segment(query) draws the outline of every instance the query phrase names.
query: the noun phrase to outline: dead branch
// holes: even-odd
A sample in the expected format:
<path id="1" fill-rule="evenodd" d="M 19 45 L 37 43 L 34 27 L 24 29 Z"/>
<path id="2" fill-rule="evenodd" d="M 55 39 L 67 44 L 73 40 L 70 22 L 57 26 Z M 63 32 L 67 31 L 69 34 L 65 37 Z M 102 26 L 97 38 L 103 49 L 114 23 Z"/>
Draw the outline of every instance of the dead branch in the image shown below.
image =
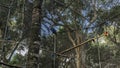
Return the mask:
<path id="1" fill-rule="evenodd" d="M 77 48 L 87 43 L 94 40 L 94 39 L 96 39 L 102 36 L 95 37 L 95 38 L 89 39 L 86 41 L 76 46 L 67 49 L 61 52 L 60 52 L 60 54 L 66 53 L 67 52 L 73 50 L 73 49 Z M 102 35 L 103 36 L 103 35 Z"/>
<path id="2" fill-rule="evenodd" d="M 50 53 L 56 54 L 57 56 L 69 58 L 75 58 L 70 56 L 69 56 L 58 53 L 53 53 L 55 52 L 45 49 L 41 49 L 43 50 Z"/>

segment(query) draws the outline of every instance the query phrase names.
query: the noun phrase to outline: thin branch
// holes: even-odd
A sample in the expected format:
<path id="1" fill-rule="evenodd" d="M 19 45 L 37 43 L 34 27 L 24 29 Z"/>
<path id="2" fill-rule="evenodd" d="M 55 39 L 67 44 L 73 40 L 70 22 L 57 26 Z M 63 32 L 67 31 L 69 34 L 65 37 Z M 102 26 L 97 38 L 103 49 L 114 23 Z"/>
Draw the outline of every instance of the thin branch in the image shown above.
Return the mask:
<path id="1" fill-rule="evenodd" d="M 109 17 L 101 23 L 100 23 L 97 25 L 90 27 L 86 27 L 82 29 L 91 29 L 104 25 L 106 22 L 106 20 L 112 19 L 119 15 L 120 15 L 120 13 L 116 13 L 118 14 L 113 15 L 115 16 Z M 55 23 L 55 21 L 53 19 L 46 17 L 47 19 Z M 56 25 L 62 26 L 66 26 L 61 24 L 60 24 L 56 22 Z M 78 29 L 72 29 L 74 30 L 70 30 L 70 32 L 76 31 Z M 65 32 L 69 32 L 67 31 L 62 31 Z"/>
<path id="2" fill-rule="evenodd" d="M 82 39 L 81 40 L 82 36 L 81 38 L 78 30 L 75 31 L 77 41 L 77 45 L 81 43 Z M 78 53 L 80 52 L 80 48 L 79 47 L 75 49 L 77 54 Z M 80 55 L 80 54 L 79 53 L 79 55 Z"/>
<path id="3" fill-rule="evenodd" d="M 97 13 L 95 9 L 94 11 L 94 15 L 90 21 L 91 24 L 95 21 L 97 17 Z"/>
<path id="4" fill-rule="evenodd" d="M 6 42 L 15 43 L 17 41 L 9 40 L 0 40 L 0 42 Z"/>
<path id="5" fill-rule="evenodd" d="M 41 49 L 43 50 L 50 53 L 55 54 L 61 57 L 71 58 L 75 58 L 70 56 L 69 56 L 58 53 L 53 53 L 55 52 L 45 49 Z"/>
<path id="6" fill-rule="evenodd" d="M 21 68 L 23 67 L 11 65 L 3 62 L 0 62 L 1 65 L 2 63 L 2 65 L 14 68 Z"/>
<path id="7" fill-rule="evenodd" d="M 64 11 L 68 8 L 69 8 L 70 4 L 71 6 L 73 2 L 71 0 L 71 3 L 70 3 L 66 6 L 65 7 L 62 11 L 61 13 L 62 15 Z"/>
<path id="8" fill-rule="evenodd" d="M 106 20 L 105 20 L 101 23 L 95 26 L 83 28 L 84 29 L 90 29 L 101 26 L 105 24 L 107 20 L 113 19 L 119 15 L 120 15 L 120 12 L 111 17 L 106 18 Z"/>
<path id="9" fill-rule="evenodd" d="M 5 28 L 4 33 L 3 39 L 6 40 L 5 37 L 6 39 L 8 29 L 8 25 L 10 16 L 11 10 L 11 8 L 12 4 L 13 6 L 14 0 L 12 0 L 12 1 L 9 6 L 7 17 L 6 24 L 5 22 L 5 26 L 4 30 Z M 5 53 L 4 49 L 5 45 L 3 44 L 5 43 L 4 40 L 1 44 L 2 46 L 2 58 L 1 56 L 2 61 L 5 61 Z"/>
<path id="10" fill-rule="evenodd" d="M 9 6 L 8 6 L 1 4 L 0 5 L 0 6 L 6 8 L 10 9 Z"/>
<path id="11" fill-rule="evenodd" d="M 23 39 L 22 37 L 17 43 L 16 41 L 16 44 L 10 55 L 8 59 L 10 61 L 12 56 L 17 48 L 18 48 L 18 46 Z"/>
<path id="12" fill-rule="evenodd" d="M 67 33 L 70 40 L 74 46 L 76 46 L 75 42 L 72 37 L 70 33 L 70 31 L 67 32 Z"/>
<path id="13" fill-rule="evenodd" d="M 89 22 L 90 22 L 88 19 L 81 14 L 75 10 L 67 6 L 63 3 L 59 1 L 55 0 L 55 2 L 61 5 L 63 5 L 63 6 L 68 8 L 77 14 L 81 16 L 81 17 Z"/>
<path id="14" fill-rule="evenodd" d="M 93 1 L 93 11 L 94 11 L 92 19 L 90 21 L 90 25 L 89 23 L 88 28 L 92 23 L 93 25 L 93 23 L 97 18 L 97 14 L 96 3 L 97 2 Z"/>
<path id="15" fill-rule="evenodd" d="M 59 1 L 55 0 L 56 3 L 60 3 L 59 4 L 64 6 L 68 8 L 78 14 L 84 19 L 88 21 L 89 23 L 95 21 L 93 20 L 89 21 L 88 19 L 75 10 L 67 6 L 63 3 Z M 114 16 L 110 17 L 109 16 L 106 20 L 102 21 L 104 22 L 97 25 L 96 26 L 83 28 L 83 29 L 87 29 L 91 28 L 91 29 L 102 25 L 106 23 L 105 21 L 113 18 L 120 14 L 120 13 L 116 14 Z M 98 15 L 94 15 L 94 20 L 97 16 Z M 96 9 L 95 7 L 94 9 Z"/>
<path id="16" fill-rule="evenodd" d="M 94 40 L 94 39 L 102 37 L 104 35 L 102 35 L 91 39 L 89 39 L 86 41 L 80 44 L 78 44 L 78 45 L 67 49 L 59 53 L 61 54 L 65 53 L 74 49 L 80 47 L 80 46 L 85 44 L 89 42 Z"/>

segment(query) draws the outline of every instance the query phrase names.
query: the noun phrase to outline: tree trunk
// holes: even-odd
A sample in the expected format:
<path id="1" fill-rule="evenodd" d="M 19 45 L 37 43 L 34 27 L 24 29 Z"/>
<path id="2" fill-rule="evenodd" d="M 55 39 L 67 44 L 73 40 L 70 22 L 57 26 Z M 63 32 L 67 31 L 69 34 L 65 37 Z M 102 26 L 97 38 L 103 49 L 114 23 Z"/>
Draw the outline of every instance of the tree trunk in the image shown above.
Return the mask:
<path id="1" fill-rule="evenodd" d="M 33 4 L 32 19 L 31 29 L 30 34 L 30 42 L 29 47 L 27 60 L 27 64 L 26 68 L 38 68 L 38 64 L 39 62 L 38 57 L 39 59 L 39 53 L 40 39 L 39 35 L 40 35 L 41 22 L 42 14 L 42 9 L 41 8 L 43 0 L 35 0 Z"/>
<path id="2" fill-rule="evenodd" d="M 76 40 L 76 42 L 72 37 L 70 31 L 68 31 L 68 36 L 70 40 L 72 43 L 72 44 L 74 47 L 80 44 L 82 39 L 81 38 L 80 34 L 79 36 L 79 31 L 77 30 L 76 29 L 75 34 L 76 38 L 75 36 Z M 80 58 L 81 54 L 81 51 L 80 53 L 81 47 L 79 47 L 75 49 L 76 57 L 75 64 L 76 62 L 76 68 L 81 68 L 81 56 Z M 76 26 L 76 28 L 77 28 L 77 27 Z"/>
<path id="3" fill-rule="evenodd" d="M 32 21 L 32 15 L 33 7 L 32 9 L 33 6 L 34 5 L 27 0 L 25 0 L 25 7 L 27 8 L 24 8 L 24 18 L 23 22 L 24 20 L 23 25 L 24 23 L 23 30 L 23 39 L 25 37 L 29 37 L 30 35 L 30 29 Z"/>
<path id="4" fill-rule="evenodd" d="M 81 47 L 77 47 L 79 48 L 76 48 L 76 54 L 77 56 L 76 57 L 77 61 L 76 59 L 76 64 L 77 68 L 81 68 L 81 57 L 80 59 L 81 54 L 80 49 L 81 51 Z M 76 34 L 77 43 L 75 44 L 79 45 L 81 42 L 81 37 L 78 30 L 76 30 L 75 34 Z M 77 29 L 77 25 L 76 28 Z"/>
<path id="5" fill-rule="evenodd" d="M 76 52 L 76 67 L 79 68 L 80 68 L 80 52 Z"/>

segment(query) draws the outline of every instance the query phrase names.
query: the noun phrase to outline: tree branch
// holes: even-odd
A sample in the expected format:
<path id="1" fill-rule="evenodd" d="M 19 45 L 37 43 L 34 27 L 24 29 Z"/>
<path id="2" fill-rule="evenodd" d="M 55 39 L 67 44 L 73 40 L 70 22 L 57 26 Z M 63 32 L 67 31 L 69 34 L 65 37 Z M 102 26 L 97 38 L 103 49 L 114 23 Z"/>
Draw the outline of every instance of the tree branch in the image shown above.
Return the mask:
<path id="1" fill-rule="evenodd" d="M 67 33 L 70 40 L 74 46 L 76 46 L 75 42 L 72 37 L 70 33 L 70 31 L 67 32 Z"/>
<path id="2" fill-rule="evenodd" d="M 10 61 L 12 56 L 17 48 L 18 48 L 18 46 L 23 39 L 22 37 L 17 43 L 16 41 L 16 44 L 10 55 L 8 59 Z"/>
<path id="3" fill-rule="evenodd" d="M 80 46 L 85 44 L 89 42 L 94 40 L 94 39 L 102 37 L 104 35 L 96 37 L 95 38 L 89 39 L 86 41 L 80 44 L 78 44 L 78 45 L 67 49 L 59 53 L 61 54 L 65 53 L 74 49 L 80 47 Z"/>
<path id="4" fill-rule="evenodd" d="M 97 11 L 96 6 L 96 2 L 92 0 L 93 2 L 92 9 L 93 7 L 93 16 L 89 23 L 87 27 L 91 26 L 97 18 Z"/>
<path id="5" fill-rule="evenodd" d="M 9 7 L 4 5 L 0 4 L 0 6 L 6 8 L 11 9 Z"/>
<path id="6" fill-rule="evenodd" d="M 8 42 L 15 43 L 15 41 L 11 40 L 0 40 L 0 42 Z"/>
<path id="7" fill-rule="evenodd" d="M 2 65 L 14 68 L 21 68 L 23 67 L 11 65 L 3 62 L 0 62 L 1 65 L 2 63 Z"/>
<path id="8" fill-rule="evenodd" d="M 63 6 L 68 8 L 77 14 L 81 16 L 81 17 L 89 22 L 90 22 L 88 19 L 81 14 L 75 10 L 67 6 L 63 3 L 59 1 L 55 0 L 55 2 L 61 5 L 63 5 Z"/>
<path id="9" fill-rule="evenodd" d="M 47 52 L 50 53 L 58 55 L 57 56 L 69 58 L 75 58 L 70 56 L 69 56 L 58 53 L 54 53 L 54 52 L 46 49 L 42 49 L 42 50 Z"/>

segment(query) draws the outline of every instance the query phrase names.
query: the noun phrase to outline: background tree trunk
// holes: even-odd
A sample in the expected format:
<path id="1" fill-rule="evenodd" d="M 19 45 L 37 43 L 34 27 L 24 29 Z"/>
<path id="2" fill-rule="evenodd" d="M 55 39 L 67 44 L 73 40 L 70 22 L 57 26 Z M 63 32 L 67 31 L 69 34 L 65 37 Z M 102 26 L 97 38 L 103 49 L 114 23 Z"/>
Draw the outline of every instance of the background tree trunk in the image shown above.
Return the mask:
<path id="1" fill-rule="evenodd" d="M 42 7 L 42 0 L 35 0 L 33 4 L 33 10 L 32 14 L 33 12 L 32 17 L 32 21 L 30 35 L 30 41 L 28 54 L 27 63 L 27 68 L 38 68 L 38 63 L 39 59 L 38 61 L 39 55 L 38 57 L 39 53 L 40 39 L 39 35 L 40 35 L 41 21 L 42 15 L 41 11 L 42 13 L 41 5 Z"/>

